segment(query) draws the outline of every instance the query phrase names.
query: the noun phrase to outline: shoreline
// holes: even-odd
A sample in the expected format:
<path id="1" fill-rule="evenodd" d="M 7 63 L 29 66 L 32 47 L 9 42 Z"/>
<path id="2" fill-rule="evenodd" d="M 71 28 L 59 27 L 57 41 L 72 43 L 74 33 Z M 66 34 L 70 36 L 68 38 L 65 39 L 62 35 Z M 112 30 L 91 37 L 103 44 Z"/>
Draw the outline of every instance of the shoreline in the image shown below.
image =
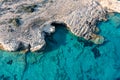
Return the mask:
<path id="1" fill-rule="evenodd" d="M 55 22 L 57 24 L 65 24 L 68 29 L 75 35 L 79 37 L 81 37 L 87 40 L 89 40 L 96 44 L 101 44 L 104 42 L 104 38 L 101 36 L 97 34 L 95 34 L 96 30 L 96 21 L 99 21 L 105 18 L 106 12 L 104 5 L 94 0 L 87 1 L 83 1 L 81 4 L 81 1 L 68 1 L 70 0 L 65 1 L 59 0 L 51 2 L 49 0 L 46 2 L 42 2 L 38 0 L 32 3 L 28 1 L 29 2 L 24 2 L 24 0 L 21 1 L 21 4 L 19 0 L 17 1 L 19 2 L 3 2 L 1 5 L 1 10 L 3 9 L 0 14 L 1 23 L 0 26 L 0 36 L 2 36 L 0 39 L 0 44 L 1 44 L 3 49 L 7 51 L 16 51 L 21 48 L 22 49 L 24 50 L 28 49 L 33 52 L 38 50 L 42 49 L 45 44 L 46 44 L 45 39 L 46 32 L 48 34 L 54 33 L 55 31 L 55 26 L 51 25 L 51 24 Z M 13 6 L 11 5 L 9 4 L 13 4 Z M 101 7 L 102 5 L 104 6 L 102 7 Z"/>

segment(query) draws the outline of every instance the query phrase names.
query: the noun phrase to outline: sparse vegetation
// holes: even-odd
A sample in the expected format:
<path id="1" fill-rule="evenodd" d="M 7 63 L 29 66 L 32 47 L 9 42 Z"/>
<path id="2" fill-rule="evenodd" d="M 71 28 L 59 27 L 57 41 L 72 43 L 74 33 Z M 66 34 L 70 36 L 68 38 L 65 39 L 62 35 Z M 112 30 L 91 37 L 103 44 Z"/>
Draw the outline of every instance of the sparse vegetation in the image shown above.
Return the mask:
<path id="1" fill-rule="evenodd" d="M 36 7 L 38 6 L 34 4 L 32 5 L 24 5 L 17 11 L 20 12 L 26 12 L 30 13 L 34 12 Z"/>
<path id="2" fill-rule="evenodd" d="M 8 23 L 12 23 L 13 25 L 18 27 L 19 25 L 20 27 L 20 19 L 18 18 L 14 18 L 10 19 Z"/>

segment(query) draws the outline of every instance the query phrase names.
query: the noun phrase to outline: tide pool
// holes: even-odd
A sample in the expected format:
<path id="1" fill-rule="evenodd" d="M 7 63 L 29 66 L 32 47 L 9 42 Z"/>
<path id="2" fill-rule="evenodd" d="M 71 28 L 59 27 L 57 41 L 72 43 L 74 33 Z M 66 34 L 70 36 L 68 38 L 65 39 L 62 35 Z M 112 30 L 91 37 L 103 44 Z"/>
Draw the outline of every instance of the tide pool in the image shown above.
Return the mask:
<path id="1" fill-rule="evenodd" d="M 0 80 L 120 80 L 120 14 L 116 13 L 112 13 L 108 15 L 108 21 L 102 22 L 101 22 L 96 26 L 98 26 L 100 30 L 99 34 L 103 36 L 104 36 L 105 40 L 104 44 L 100 45 L 96 45 L 92 43 L 81 38 L 79 38 L 75 36 L 66 29 L 66 27 L 60 25 L 56 26 L 56 31 L 52 36 L 48 36 L 46 39 L 46 47 L 44 51 L 35 52 L 33 53 L 29 52 L 25 54 L 23 54 L 19 52 L 12 52 L 0 51 Z"/>

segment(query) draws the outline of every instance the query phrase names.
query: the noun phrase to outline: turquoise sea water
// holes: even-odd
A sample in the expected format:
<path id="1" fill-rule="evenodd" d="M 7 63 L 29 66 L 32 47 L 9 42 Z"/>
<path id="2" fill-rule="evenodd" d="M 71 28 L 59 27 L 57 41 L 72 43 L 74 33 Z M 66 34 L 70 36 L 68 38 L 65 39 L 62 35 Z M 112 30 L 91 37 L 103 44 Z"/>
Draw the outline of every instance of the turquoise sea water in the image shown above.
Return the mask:
<path id="1" fill-rule="evenodd" d="M 13 53 L 13 52 L 0 51 L 0 80 L 120 80 L 120 14 L 114 13 L 116 14 L 109 14 L 108 19 L 109 20 L 105 22 L 101 22 L 96 26 L 98 26 L 100 30 L 99 34 L 104 36 L 105 40 L 104 44 L 100 45 L 96 45 L 90 42 L 84 40 L 75 36 L 68 31 L 65 27 L 59 26 L 56 27 L 56 31 L 53 35 L 46 38 L 47 45 L 45 50 L 41 52 L 37 52 L 33 53 L 29 52 L 27 54 L 23 54 L 18 52 Z"/>

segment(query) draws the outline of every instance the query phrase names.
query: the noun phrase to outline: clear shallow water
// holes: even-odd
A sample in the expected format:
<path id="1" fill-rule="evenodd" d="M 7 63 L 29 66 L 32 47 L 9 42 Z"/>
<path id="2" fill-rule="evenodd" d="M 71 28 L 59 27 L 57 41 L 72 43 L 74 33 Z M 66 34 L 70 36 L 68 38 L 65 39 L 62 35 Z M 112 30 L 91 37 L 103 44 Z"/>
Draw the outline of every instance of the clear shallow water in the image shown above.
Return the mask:
<path id="1" fill-rule="evenodd" d="M 72 34 L 68 31 L 67 31 L 65 27 L 58 26 L 55 33 L 50 37 L 46 38 L 47 46 L 44 52 L 39 52 L 23 54 L 17 52 L 15 53 L 3 51 L 0 51 L 0 80 L 120 80 L 120 14 L 115 13 L 117 14 L 111 14 L 108 16 L 109 20 L 108 21 L 99 23 L 98 26 L 100 29 L 100 34 L 104 36 L 106 40 L 104 44 L 102 45 L 95 45 L 82 39 L 78 38 Z"/>

